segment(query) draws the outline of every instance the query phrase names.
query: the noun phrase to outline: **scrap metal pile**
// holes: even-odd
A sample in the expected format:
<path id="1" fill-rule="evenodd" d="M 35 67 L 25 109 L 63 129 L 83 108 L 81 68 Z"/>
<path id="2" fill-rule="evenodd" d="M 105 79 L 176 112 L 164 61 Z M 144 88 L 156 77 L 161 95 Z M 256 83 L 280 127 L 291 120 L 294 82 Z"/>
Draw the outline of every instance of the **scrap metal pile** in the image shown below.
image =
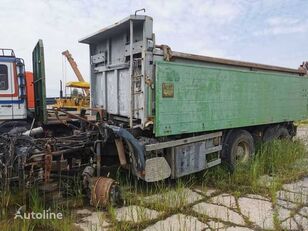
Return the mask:
<path id="1" fill-rule="evenodd" d="M 62 190 L 67 189 L 67 183 L 71 180 L 81 182 L 83 192 L 91 198 L 90 203 L 95 206 L 105 206 L 109 203 L 118 203 L 121 199 L 118 185 L 113 179 L 101 176 L 100 167 L 101 152 L 97 152 L 96 148 L 104 144 L 110 135 L 107 131 L 112 129 L 103 126 L 99 126 L 86 120 L 78 116 L 73 116 L 80 120 L 79 126 L 67 124 L 66 121 L 61 121 L 65 126 L 66 131 L 59 136 L 47 129 L 40 127 L 29 130 L 21 127 L 16 127 L 9 132 L 0 134 L 0 191 L 5 190 L 9 190 L 13 187 L 28 189 L 35 185 L 39 186 L 40 190 L 52 196 L 54 192 L 58 193 Z M 67 135 L 67 131 L 70 131 L 71 135 Z M 66 196 L 69 193 L 65 192 Z"/>
<path id="2" fill-rule="evenodd" d="M 98 134 L 94 132 L 81 132 L 71 136 L 59 137 L 35 138 L 20 134 L 16 134 L 12 135 L 7 133 L 0 135 L 0 184 L 1 188 L 8 189 L 11 184 L 17 184 L 21 186 L 30 186 L 36 182 L 49 182 L 52 172 L 55 176 L 58 174 L 63 174 L 63 172 L 71 173 L 75 171 L 78 171 L 88 165 L 92 156 L 91 148 L 93 145 L 94 136 Z"/>

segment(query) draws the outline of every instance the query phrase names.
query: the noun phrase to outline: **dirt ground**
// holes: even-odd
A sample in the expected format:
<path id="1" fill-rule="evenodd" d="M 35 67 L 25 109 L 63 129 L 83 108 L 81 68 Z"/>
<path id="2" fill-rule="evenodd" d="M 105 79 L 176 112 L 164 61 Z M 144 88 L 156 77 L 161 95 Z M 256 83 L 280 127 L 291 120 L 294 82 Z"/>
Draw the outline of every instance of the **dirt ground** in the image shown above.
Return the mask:
<path id="1" fill-rule="evenodd" d="M 277 226 L 285 230 L 308 230 L 308 176 L 298 181 L 282 185 L 282 190 L 276 192 L 275 202 L 272 198 L 254 194 L 250 194 L 238 197 L 235 195 L 231 195 L 212 188 L 203 189 L 197 188 L 185 188 L 179 192 L 172 189 L 162 194 L 151 195 L 142 199 L 155 204 L 155 207 L 148 204 L 146 206 L 136 205 L 130 205 L 119 208 L 115 208 L 113 212 L 115 218 L 118 222 L 145 223 L 147 224 L 143 230 L 150 231 L 169 230 L 175 231 L 198 230 L 215 230 L 238 231 L 263 230 L 277 230 Z M 75 226 L 83 230 L 117 230 L 117 226 L 111 223 L 105 211 L 95 211 L 88 209 L 82 209 L 75 212 L 83 217 Z M 308 144 L 308 126 L 298 128 L 298 137 Z M 168 212 L 160 211 L 155 209 L 160 202 L 164 208 L 170 208 Z"/>

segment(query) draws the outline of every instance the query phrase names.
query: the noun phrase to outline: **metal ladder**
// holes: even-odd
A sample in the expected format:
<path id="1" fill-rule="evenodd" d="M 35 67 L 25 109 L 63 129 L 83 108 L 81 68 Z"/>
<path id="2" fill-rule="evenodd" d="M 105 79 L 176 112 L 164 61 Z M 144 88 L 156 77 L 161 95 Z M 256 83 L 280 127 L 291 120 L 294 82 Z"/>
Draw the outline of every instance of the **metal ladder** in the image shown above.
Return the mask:
<path id="1" fill-rule="evenodd" d="M 131 86 L 131 104 L 130 111 L 131 109 L 130 116 L 131 114 L 130 123 L 130 127 L 133 127 L 133 119 L 135 112 L 140 112 L 138 111 L 143 110 L 143 107 L 139 108 L 135 108 L 135 97 L 143 93 L 141 89 L 142 80 L 143 76 L 143 74 L 138 72 L 137 74 L 137 72 L 139 65 L 139 64 L 142 60 L 142 58 L 134 58 L 132 63 L 133 63 L 132 67 Z M 137 87 L 140 88 L 139 90 L 136 90 L 137 86 L 139 83 L 140 85 Z M 141 68 L 140 67 L 140 72 L 141 72 Z"/>

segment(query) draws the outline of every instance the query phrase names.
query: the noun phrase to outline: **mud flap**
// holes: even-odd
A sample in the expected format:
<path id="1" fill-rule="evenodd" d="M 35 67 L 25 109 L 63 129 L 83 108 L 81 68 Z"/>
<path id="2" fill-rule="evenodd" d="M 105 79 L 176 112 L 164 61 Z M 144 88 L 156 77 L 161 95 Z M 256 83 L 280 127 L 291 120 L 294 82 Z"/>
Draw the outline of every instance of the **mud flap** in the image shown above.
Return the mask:
<path id="1" fill-rule="evenodd" d="M 144 180 L 147 182 L 153 182 L 162 180 L 167 178 L 170 177 L 171 173 L 171 169 L 169 165 L 164 157 L 156 157 L 148 159 L 147 158 L 145 165 L 145 173 Z"/>

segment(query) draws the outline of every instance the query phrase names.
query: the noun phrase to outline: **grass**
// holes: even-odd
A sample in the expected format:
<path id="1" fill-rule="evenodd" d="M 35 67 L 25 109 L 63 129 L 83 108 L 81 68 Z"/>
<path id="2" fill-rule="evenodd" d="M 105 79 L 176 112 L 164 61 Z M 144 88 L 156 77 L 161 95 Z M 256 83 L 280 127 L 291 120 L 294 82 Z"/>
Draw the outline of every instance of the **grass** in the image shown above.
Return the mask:
<path id="1" fill-rule="evenodd" d="M 274 205 L 276 202 L 276 192 L 281 189 L 283 184 L 300 178 L 308 174 L 307 162 L 303 162 L 308 156 L 306 149 L 303 143 L 297 140 L 276 140 L 271 142 L 260 144 L 254 157 L 250 162 L 244 165 L 239 165 L 232 174 L 225 165 L 220 165 L 207 170 L 200 173 L 181 178 L 175 181 L 164 181 L 153 184 L 147 184 L 139 181 L 136 185 L 126 178 L 120 178 L 121 183 L 124 193 L 126 205 L 134 204 L 156 210 L 163 214 L 158 218 L 164 219 L 173 214 L 182 213 L 189 215 L 193 213 L 187 204 L 185 190 L 187 188 L 196 187 L 204 189 L 211 187 L 218 189 L 218 192 L 226 192 L 231 194 L 238 198 L 241 196 L 249 193 L 258 194 L 271 198 Z M 114 218 L 115 211 L 112 208 L 113 219 L 111 218 L 112 222 L 115 226 L 116 230 L 139 230 L 155 223 L 158 219 L 141 221 L 137 224 L 133 224 L 128 222 L 117 222 Z M 274 213 L 274 223 L 277 230 L 281 229 L 277 213 Z"/>
<path id="2" fill-rule="evenodd" d="M 308 157 L 304 144 L 297 140 L 293 141 L 289 140 L 277 140 L 262 144 L 258 147 L 254 158 L 247 164 L 237 166 L 236 170 L 231 174 L 226 167 L 222 165 L 215 167 L 204 172 L 201 176 L 199 174 L 199 181 L 205 182 L 213 187 L 218 188 L 224 191 L 235 192 L 242 194 L 243 193 L 259 193 L 263 194 L 265 193 L 270 194 L 270 185 L 275 185 L 275 190 L 277 190 L 282 183 L 297 179 L 308 173 L 307 167 L 298 165 L 301 160 Z M 264 178 L 263 183 L 260 178 Z"/>
<path id="3" fill-rule="evenodd" d="M 8 213 L 6 218 L 0 220 L 0 230 L 9 231 L 15 231 L 26 230 L 24 231 L 33 230 L 42 230 L 67 231 L 72 230 L 72 226 L 74 218 L 70 213 L 69 209 L 60 208 L 54 207 L 49 207 L 50 211 L 55 213 L 59 213 L 59 212 L 63 214 L 63 219 L 43 219 L 39 220 L 35 219 L 14 219 L 14 213 Z M 31 209 L 26 212 L 35 212 L 37 213 L 49 209 L 44 206 L 44 201 L 40 198 L 38 194 L 33 193 L 30 199 L 30 205 L 29 203 Z M 11 207 L 15 207 L 17 212 L 16 204 Z"/>
<path id="4" fill-rule="evenodd" d="M 110 220 L 113 225 L 114 230 L 141 230 L 158 221 L 166 219 L 171 214 L 183 212 L 188 209 L 186 206 L 189 202 L 187 202 L 187 188 L 191 187 L 194 183 L 193 176 L 185 177 L 186 180 L 180 179 L 175 181 L 169 180 L 152 183 L 146 183 L 140 180 L 137 185 L 132 178 L 123 175 L 119 175 L 120 186 L 122 187 L 123 195 L 125 203 L 125 206 L 134 205 L 139 206 L 132 209 L 128 209 L 124 217 L 132 219 L 129 221 L 118 221 L 116 218 L 116 211 L 114 207 L 109 207 L 107 211 L 109 215 Z M 147 209 L 158 211 L 158 217 L 149 219 L 150 213 Z"/>
<path id="5" fill-rule="evenodd" d="M 156 218 L 150 221 L 147 218 L 145 210 L 138 209 L 135 216 L 140 220 L 136 223 L 132 222 L 118 222 L 116 218 L 116 208 L 112 207 L 108 207 L 106 215 L 108 219 L 112 223 L 115 230 L 140 230 L 162 219 L 165 219 L 172 214 L 181 213 L 189 215 L 192 212 L 190 206 L 187 207 L 187 200 L 186 189 L 198 186 L 202 188 L 213 187 L 223 192 L 228 192 L 237 197 L 249 193 L 254 193 L 269 196 L 275 204 L 276 198 L 276 192 L 281 189 L 283 183 L 295 180 L 308 173 L 307 164 L 301 161 L 308 157 L 305 147 L 300 141 L 279 140 L 259 145 L 257 151 L 253 160 L 244 165 L 237 166 L 236 170 L 231 174 L 223 164 L 197 174 L 192 175 L 176 180 L 168 180 L 150 184 L 145 182 L 132 180 L 133 177 L 122 174 L 118 174 L 118 180 L 122 188 L 125 205 L 137 205 L 158 211 L 160 215 Z M 2 192 L 0 200 L 0 230 L 55 230 L 74 230 L 73 224 L 76 220 L 76 216 L 71 213 L 72 207 L 72 203 L 57 204 L 58 203 L 48 203 L 52 212 L 62 212 L 65 218 L 61 220 L 14 220 L 13 216 L 19 206 L 27 203 L 32 211 L 42 211 L 47 206 L 44 200 L 35 188 L 30 191 L 30 196 L 28 201 L 24 201 L 25 196 L 21 196 L 12 192 Z M 72 188 L 67 187 L 68 196 L 72 197 L 73 206 L 81 206 L 82 194 L 81 196 L 80 186 L 77 182 Z M 275 227 L 279 230 L 279 221 L 275 213 Z M 265 178 L 260 182 L 260 178 Z"/>
<path id="6" fill-rule="evenodd" d="M 303 120 L 296 122 L 297 127 L 298 126 L 303 125 L 307 125 L 308 124 L 308 120 Z"/>
<path id="7" fill-rule="evenodd" d="M 70 212 L 73 207 L 73 205 L 80 204 L 75 201 L 80 200 L 80 196 L 77 192 L 73 197 L 66 201 L 74 200 L 74 203 L 58 203 L 58 201 L 50 199 L 39 191 L 37 186 L 33 186 L 31 189 L 20 193 L 14 191 L 0 191 L 0 206 L 1 210 L 0 225 L 0 230 L 7 231 L 32 231 L 40 230 L 53 231 L 70 231 L 74 230 L 73 224 L 76 219 L 75 215 Z M 16 213 L 19 208 L 23 208 L 21 213 L 26 212 L 27 214 L 32 212 L 37 213 L 43 213 L 44 210 L 48 210 L 53 213 L 61 213 L 63 218 L 61 219 L 22 219 L 20 218 L 14 219 Z"/>

